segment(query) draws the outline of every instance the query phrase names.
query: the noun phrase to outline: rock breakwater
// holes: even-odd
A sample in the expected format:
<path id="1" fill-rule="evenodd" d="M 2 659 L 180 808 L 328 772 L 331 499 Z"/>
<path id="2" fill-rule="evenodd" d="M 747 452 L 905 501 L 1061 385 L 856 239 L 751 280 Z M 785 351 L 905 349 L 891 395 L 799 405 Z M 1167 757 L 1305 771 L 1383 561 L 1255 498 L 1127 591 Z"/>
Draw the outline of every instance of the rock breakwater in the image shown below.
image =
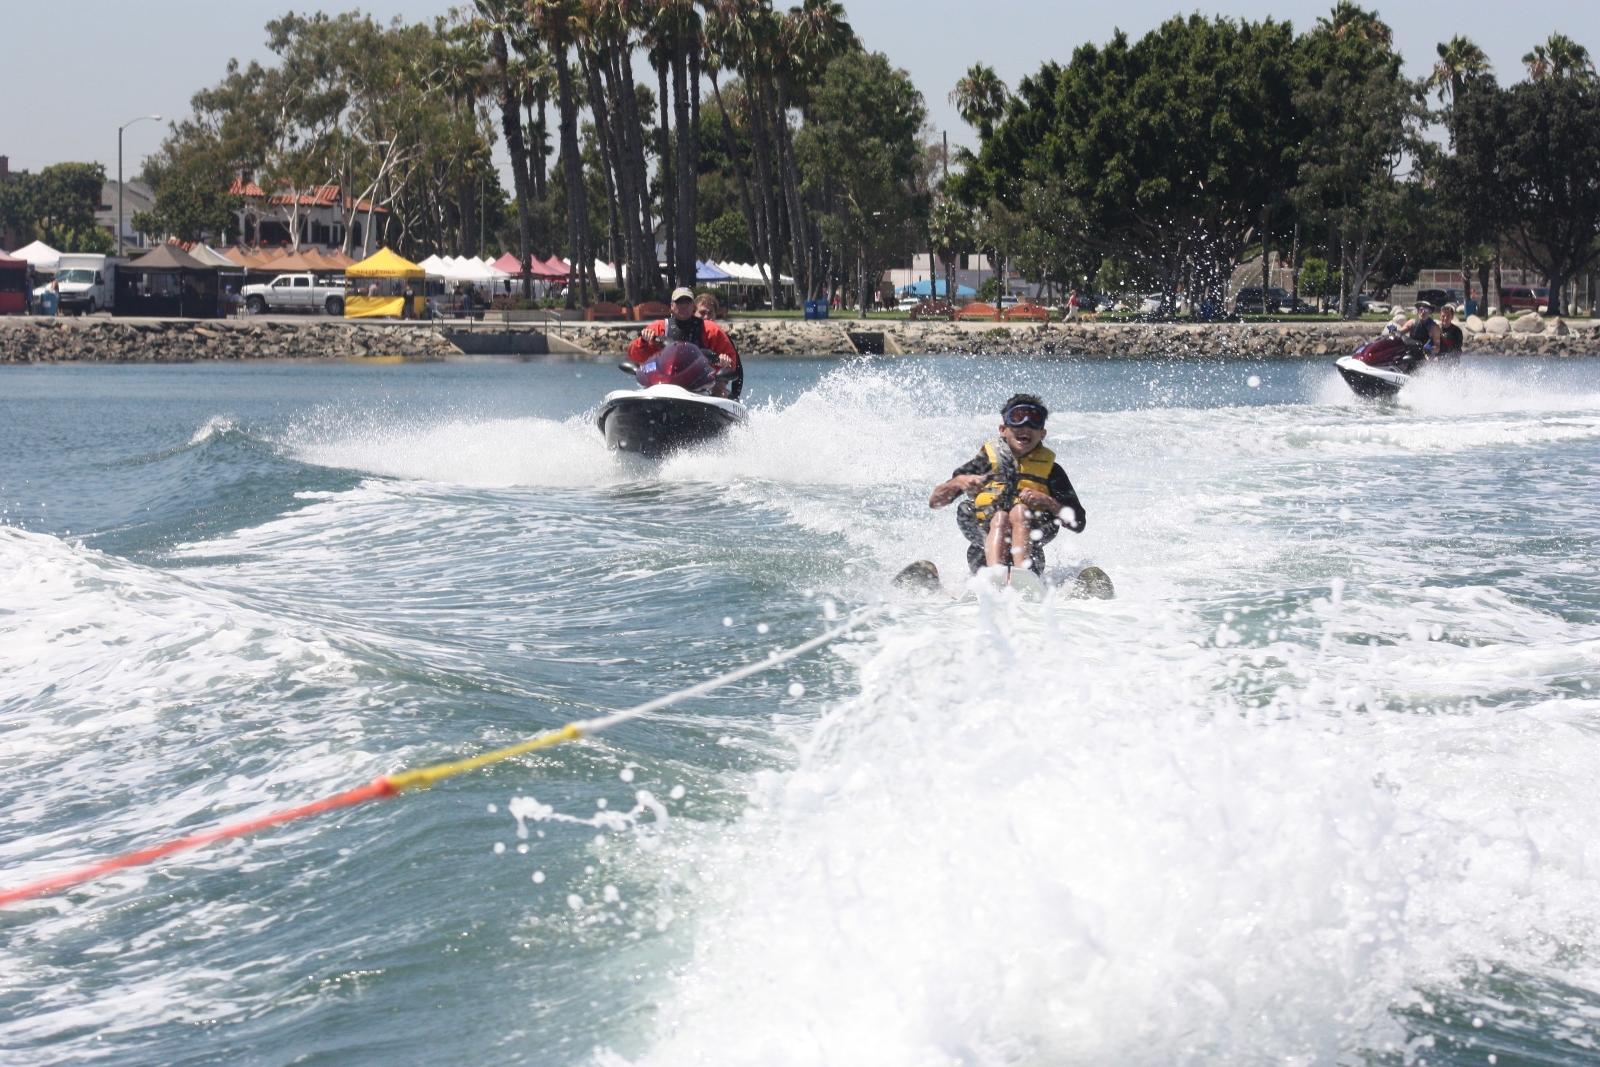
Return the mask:
<path id="1" fill-rule="evenodd" d="M 1382 329 L 1379 323 L 1307 322 L 1273 324 L 1101 323 L 998 324 L 835 319 L 823 321 L 735 318 L 724 323 L 742 354 L 758 358 L 850 356 L 869 350 L 889 354 L 961 354 L 1173 358 L 1295 358 L 1332 357 L 1349 352 Z M 372 324 L 323 319 L 190 321 L 99 318 L 51 319 L 21 317 L 0 319 L 0 362 L 179 362 L 257 359 L 447 358 L 462 353 L 445 329 L 429 324 Z M 1600 355 L 1600 328 L 1592 321 L 1491 319 L 1466 332 L 1467 353 L 1578 356 Z M 575 358 L 621 357 L 639 329 L 638 323 L 497 324 L 490 321 L 471 326 L 474 352 L 525 352 L 529 333 L 549 331 L 550 350 Z"/>
<path id="2" fill-rule="evenodd" d="M 86 318 L 0 318 L 0 363 L 59 362 L 182 362 L 304 358 L 355 359 L 379 357 L 440 358 L 461 353 L 438 332 L 425 326 L 348 324 L 341 320 L 277 321 L 227 320 L 140 320 L 90 317 Z"/>

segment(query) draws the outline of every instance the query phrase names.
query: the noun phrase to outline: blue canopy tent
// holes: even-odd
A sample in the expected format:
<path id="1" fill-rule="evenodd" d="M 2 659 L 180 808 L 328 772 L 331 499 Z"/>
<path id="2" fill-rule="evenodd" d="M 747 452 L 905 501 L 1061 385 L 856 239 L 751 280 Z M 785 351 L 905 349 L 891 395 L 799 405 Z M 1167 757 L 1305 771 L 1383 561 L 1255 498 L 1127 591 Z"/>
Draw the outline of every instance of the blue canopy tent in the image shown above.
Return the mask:
<path id="1" fill-rule="evenodd" d="M 733 276 L 719 267 L 712 261 L 697 261 L 696 281 L 713 283 L 720 282 L 726 282 L 732 280 Z"/>
<path id="2" fill-rule="evenodd" d="M 925 279 L 900 287 L 898 291 L 900 295 L 907 296 L 927 297 L 930 293 L 930 282 Z M 956 293 L 958 297 L 976 297 L 976 290 L 969 286 L 957 284 Z M 947 290 L 943 279 L 938 279 L 933 290 L 941 296 L 946 295 Z"/>

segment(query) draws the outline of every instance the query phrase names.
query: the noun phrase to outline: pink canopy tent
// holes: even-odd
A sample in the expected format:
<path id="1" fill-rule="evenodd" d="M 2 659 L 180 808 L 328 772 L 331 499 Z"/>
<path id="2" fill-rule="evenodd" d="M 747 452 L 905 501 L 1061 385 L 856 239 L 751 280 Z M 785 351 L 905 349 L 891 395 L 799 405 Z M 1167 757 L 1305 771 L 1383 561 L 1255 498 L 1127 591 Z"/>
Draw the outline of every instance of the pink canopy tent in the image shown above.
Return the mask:
<path id="1" fill-rule="evenodd" d="M 533 277 L 548 280 L 568 278 L 570 266 L 557 256 L 552 255 L 548 260 L 541 260 L 535 256 L 530 256 L 529 272 Z M 522 270 L 521 264 L 515 255 L 509 252 L 504 254 L 493 263 L 494 267 L 515 277 L 520 277 Z"/>

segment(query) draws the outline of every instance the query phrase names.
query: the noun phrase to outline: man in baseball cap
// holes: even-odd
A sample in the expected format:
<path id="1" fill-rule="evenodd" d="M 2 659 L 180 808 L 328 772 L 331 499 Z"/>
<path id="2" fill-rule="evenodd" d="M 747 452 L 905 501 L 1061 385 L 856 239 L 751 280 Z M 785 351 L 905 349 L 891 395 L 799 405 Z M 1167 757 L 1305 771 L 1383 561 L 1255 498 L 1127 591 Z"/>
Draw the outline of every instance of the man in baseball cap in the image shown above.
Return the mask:
<path id="1" fill-rule="evenodd" d="M 672 312 L 668 318 L 657 320 L 645 326 L 627 349 L 628 360 L 640 366 L 670 343 L 685 341 L 698 345 L 716 363 L 718 370 L 718 390 L 731 398 L 737 398 L 742 390 L 743 380 L 742 364 L 737 351 L 725 331 L 716 322 L 697 316 L 694 291 L 682 285 L 671 292 Z"/>

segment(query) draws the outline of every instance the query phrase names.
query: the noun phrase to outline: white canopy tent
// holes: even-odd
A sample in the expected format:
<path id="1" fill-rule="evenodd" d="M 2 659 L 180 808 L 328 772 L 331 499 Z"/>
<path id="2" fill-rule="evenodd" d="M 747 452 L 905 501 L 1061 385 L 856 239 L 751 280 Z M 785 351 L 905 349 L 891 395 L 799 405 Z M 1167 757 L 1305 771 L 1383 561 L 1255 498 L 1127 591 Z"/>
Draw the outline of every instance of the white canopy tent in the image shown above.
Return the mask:
<path id="1" fill-rule="evenodd" d="M 463 283 L 484 287 L 506 280 L 512 276 L 487 263 L 471 257 L 443 257 L 431 255 L 419 263 L 427 275 L 452 283 Z"/>
<path id="2" fill-rule="evenodd" d="M 708 261 L 709 265 L 716 267 L 731 276 L 729 281 L 717 284 L 729 286 L 743 291 L 753 288 L 766 288 L 769 284 L 755 264 L 749 264 L 732 261 Z M 780 275 L 777 280 L 777 287 L 793 289 L 795 283 L 793 277 L 786 275 Z"/>
<path id="3" fill-rule="evenodd" d="M 37 240 L 8 254 L 14 258 L 26 260 L 36 272 L 53 273 L 58 269 L 60 252 Z"/>
<path id="4" fill-rule="evenodd" d="M 483 261 L 469 257 L 456 257 L 450 264 L 450 278 L 481 286 L 490 285 L 508 279 L 511 275 Z"/>
<path id="5" fill-rule="evenodd" d="M 214 249 L 204 242 L 197 242 L 189 251 L 189 255 L 207 266 L 215 266 L 232 273 L 239 273 L 242 268 L 235 262 Z"/>

